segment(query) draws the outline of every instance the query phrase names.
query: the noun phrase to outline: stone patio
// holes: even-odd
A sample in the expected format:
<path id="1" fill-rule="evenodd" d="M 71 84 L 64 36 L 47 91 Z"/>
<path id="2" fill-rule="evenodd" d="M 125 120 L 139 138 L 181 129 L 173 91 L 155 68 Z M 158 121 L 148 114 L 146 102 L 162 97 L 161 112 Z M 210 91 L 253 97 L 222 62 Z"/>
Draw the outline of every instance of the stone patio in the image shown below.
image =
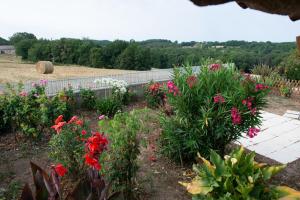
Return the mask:
<path id="1" fill-rule="evenodd" d="M 242 145 L 248 149 L 254 151 L 259 154 L 267 157 L 277 161 L 284 164 L 291 162 L 300 158 L 300 120 L 297 119 L 300 113 L 295 111 L 287 111 L 287 113 L 282 116 L 274 114 L 267 112 L 262 112 L 262 126 L 260 127 L 261 131 L 256 137 L 250 138 L 246 136 L 235 142 Z"/>

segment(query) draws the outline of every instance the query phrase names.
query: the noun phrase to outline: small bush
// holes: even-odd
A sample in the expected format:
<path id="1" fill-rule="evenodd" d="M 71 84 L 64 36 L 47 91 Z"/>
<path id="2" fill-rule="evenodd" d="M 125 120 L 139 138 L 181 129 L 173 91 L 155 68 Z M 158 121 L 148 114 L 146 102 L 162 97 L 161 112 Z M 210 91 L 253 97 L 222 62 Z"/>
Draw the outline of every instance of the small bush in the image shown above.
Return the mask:
<path id="1" fill-rule="evenodd" d="M 252 69 L 252 73 L 256 75 L 261 75 L 263 77 L 270 76 L 274 70 L 269 66 L 267 65 L 262 64 L 260 65 L 253 66 L 255 67 Z"/>
<path id="2" fill-rule="evenodd" d="M 292 92 L 291 86 L 290 88 L 289 86 L 285 84 L 281 84 L 280 89 L 279 87 L 280 94 L 281 96 L 289 98 L 290 96 L 291 98 Z"/>
<path id="3" fill-rule="evenodd" d="M 81 102 L 81 107 L 86 109 L 91 110 L 95 108 L 96 100 L 96 96 L 94 91 L 90 89 L 86 89 L 82 88 L 80 90 L 80 96 L 82 103 Z"/>
<path id="4" fill-rule="evenodd" d="M 147 115 L 147 110 L 135 110 L 131 112 L 119 113 L 114 116 L 114 118 L 107 123 L 101 120 L 99 124 L 107 134 L 110 142 L 110 147 L 108 153 L 107 172 L 106 172 L 109 178 L 113 184 L 113 189 L 117 191 L 123 191 L 125 198 L 129 200 L 134 199 L 134 195 L 133 190 L 136 187 L 135 182 L 136 175 L 138 168 L 138 163 L 137 158 L 140 152 L 139 149 L 140 140 L 138 139 L 138 135 L 142 130 L 143 126 L 142 117 L 144 120 Z"/>
<path id="5" fill-rule="evenodd" d="M 144 95 L 146 99 L 147 104 L 149 107 L 156 108 L 164 105 L 166 100 L 166 96 L 163 87 L 163 85 L 157 82 L 158 83 L 154 83 L 152 80 L 150 83 L 145 85 L 144 90 Z"/>
<path id="6" fill-rule="evenodd" d="M 245 132 L 261 123 L 260 116 L 260 112 L 262 108 L 266 103 L 265 97 L 268 91 L 267 87 L 261 84 L 258 84 L 249 77 L 244 77 L 232 67 L 225 68 L 218 64 L 214 64 L 210 66 L 205 66 L 201 68 L 201 72 L 194 74 L 191 68 L 187 66 L 184 70 L 174 69 L 174 82 L 170 81 L 167 84 L 168 89 L 167 94 L 169 104 L 173 107 L 175 115 L 169 117 L 163 116 L 161 121 L 162 129 L 162 133 L 160 138 L 162 153 L 177 161 L 193 160 L 198 151 L 205 156 L 209 155 L 210 149 L 215 149 L 218 153 L 223 154 L 226 145 L 231 142 L 238 139 Z"/>
<path id="7" fill-rule="evenodd" d="M 202 200 L 206 199 L 210 200 L 237 199 L 257 199 L 261 200 L 278 199 L 279 193 L 275 187 L 269 185 L 268 181 L 269 181 L 271 177 L 281 171 L 286 165 L 274 166 L 268 166 L 265 164 L 258 163 L 254 161 L 255 153 L 245 154 L 242 147 L 235 150 L 229 155 L 225 156 L 225 161 L 215 152 L 211 150 L 210 157 L 210 162 L 199 155 L 199 159 L 203 160 L 203 164 L 198 164 L 193 166 L 196 176 L 191 183 L 180 183 L 187 187 L 189 193 L 193 194 L 193 200 Z"/>
<path id="8" fill-rule="evenodd" d="M 113 98 L 109 98 L 105 99 L 101 99 L 96 101 L 96 109 L 99 114 L 101 114 L 105 115 L 109 117 L 113 117 L 116 113 L 122 110 L 122 102 L 120 100 Z"/>

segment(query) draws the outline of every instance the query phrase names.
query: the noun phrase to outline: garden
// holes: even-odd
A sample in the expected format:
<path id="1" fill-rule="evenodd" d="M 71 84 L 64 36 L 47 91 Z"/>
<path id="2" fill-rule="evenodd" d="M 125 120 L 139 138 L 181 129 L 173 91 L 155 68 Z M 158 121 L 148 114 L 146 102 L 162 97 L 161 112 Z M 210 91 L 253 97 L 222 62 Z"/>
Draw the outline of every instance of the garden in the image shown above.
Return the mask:
<path id="1" fill-rule="evenodd" d="M 194 72 L 189 65 L 174 69 L 172 80 L 164 82 L 151 82 L 133 90 L 125 81 L 108 78 L 96 79 L 95 84 L 105 84 L 110 88 L 108 97 L 102 99 L 96 91 L 84 87 L 76 94 L 71 86 L 51 97 L 46 95 L 47 80 L 42 80 L 38 83 L 33 83 L 33 89 L 29 92 L 25 91 L 22 84 L 7 86 L 5 94 L 0 96 L 0 154 L 0 200 L 18 199 L 23 200 L 64 199 L 68 200 L 97 199 L 123 199 L 127 200 L 144 199 L 246 199 L 300 199 L 300 175 L 297 171 L 300 162 L 284 165 L 273 161 L 233 143 L 245 134 L 250 139 L 261 133 L 259 128 L 262 123 L 262 110 L 278 109 L 271 106 L 277 91 L 282 95 L 282 100 L 286 102 L 294 102 L 296 107 L 300 105 L 288 98 L 294 95 L 288 95 L 271 79 L 260 74 L 266 67 L 254 68 L 259 76 L 253 76 L 239 72 L 234 65 L 225 65 L 219 62 L 215 63 L 206 62 L 202 65 L 201 72 Z M 291 87 L 291 93 L 295 90 Z"/>

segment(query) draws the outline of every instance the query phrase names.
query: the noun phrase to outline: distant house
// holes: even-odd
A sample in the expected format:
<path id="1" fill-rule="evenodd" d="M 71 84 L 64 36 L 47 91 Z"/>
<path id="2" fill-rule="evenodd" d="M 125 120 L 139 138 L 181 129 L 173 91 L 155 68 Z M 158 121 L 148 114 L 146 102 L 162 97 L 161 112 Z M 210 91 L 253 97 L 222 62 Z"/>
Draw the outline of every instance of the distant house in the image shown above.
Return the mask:
<path id="1" fill-rule="evenodd" d="M 0 54 L 15 54 L 15 50 L 14 46 L 10 45 L 1 45 L 0 48 Z"/>

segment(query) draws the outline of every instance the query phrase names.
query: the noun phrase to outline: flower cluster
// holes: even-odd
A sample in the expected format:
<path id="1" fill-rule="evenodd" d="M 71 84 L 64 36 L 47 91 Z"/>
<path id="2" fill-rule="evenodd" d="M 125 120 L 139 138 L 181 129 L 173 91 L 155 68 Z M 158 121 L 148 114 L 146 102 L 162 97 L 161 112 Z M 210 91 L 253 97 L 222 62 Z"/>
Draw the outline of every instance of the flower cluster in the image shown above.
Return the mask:
<path id="1" fill-rule="evenodd" d="M 209 68 L 211 71 L 216 71 L 220 69 L 221 67 L 221 65 L 216 63 L 215 64 L 211 64 Z"/>
<path id="2" fill-rule="evenodd" d="M 256 84 L 255 89 L 256 92 L 259 92 L 257 91 L 268 89 L 269 87 L 263 84 Z"/>
<path id="3" fill-rule="evenodd" d="M 232 122 L 233 124 L 237 125 L 241 124 L 242 120 L 241 116 L 238 109 L 235 107 L 234 106 L 231 110 L 231 114 Z"/>
<path id="4" fill-rule="evenodd" d="M 217 94 L 217 95 L 213 97 L 214 101 L 214 103 L 225 103 L 225 99 L 221 94 Z"/>
<path id="5" fill-rule="evenodd" d="M 25 97 L 28 96 L 28 93 L 24 91 L 21 91 L 19 94 L 19 96 Z"/>
<path id="6" fill-rule="evenodd" d="M 123 94 L 127 92 L 128 83 L 127 82 L 123 80 L 119 80 L 111 78 L 104 78 L 100 79 L 96 79 L 95 78 L 94 83 L 99 84 L 103 84 L 108 86 L 113 87 L 115 92 Z"/>
<path id="7" fill-rule="evenodd" d="M 178 87 L 173 83 L 175 82 L 169 81 L 168 80 L 167 85 L 169 93 L 173 93 L 174 97 L 175 96 L 179 94 L 179 90 Z"/>
<path id="8" fill-rule="evenodd" d="M 196 85 L 197 81 L 198 81 L 196 76 L 194 75 L 190 76 L 189 76 L 186 81 L 189 87 L 192 88 Z"/>
<path id="9" fill-rule="evenodd" d="M 157 82 L 152 84 L 148 87 L 148 88 L 150 92 L 155 94 L 156 93 L 161 89 L 161 84 Z"/>
<path id="10" fill-rule="evenodd" d="M 101 168 L 101 166 L 99 162 L 99 155 L 107 148 L 108 142 L 104 134 L 100 134 L 99 132 L 93 132 L 91 137 L 89 137 L 86 141 L 86 153 L 84 156 L 85 160 L 85 164 L 96 169 L 96 170 L 100 170 Z"/>
<path id="11" fill-rule="evenodd" d="M 257 135 L 258 132 L 259 134 L 260 130 L 260 129 L 253 127 L 249 128 L 249 129 L 247 133 L 247 135 L 251 138 L 252 138 Z"/>
<path id="12" fill-rule="evenodd" d="M 257 109 L 252 107 L 253 106 L 253 102 L 254 98 L 252 97 L 248 97 L 248 98 L 243 100 L 242 103 L 243 105 L 247 106 L 247 107 L 251 112 L 253 115 L 256 114 Z"/>
<path id="13" fill-rule="evenodd" d="M 80 126 L 83 126 L 83 121 L 78 118 L 77 116 L 73 116 L 68 122 L 65 122 L 63 118 L 63 115 L 59 115 L 55 121 L 55 124 L 52 126 L 50 127 L 53 129 L 57 132 L 58 135 L 60 133 L 62 129 L 65 124 L 71 124 L 73 123 Z"/>

